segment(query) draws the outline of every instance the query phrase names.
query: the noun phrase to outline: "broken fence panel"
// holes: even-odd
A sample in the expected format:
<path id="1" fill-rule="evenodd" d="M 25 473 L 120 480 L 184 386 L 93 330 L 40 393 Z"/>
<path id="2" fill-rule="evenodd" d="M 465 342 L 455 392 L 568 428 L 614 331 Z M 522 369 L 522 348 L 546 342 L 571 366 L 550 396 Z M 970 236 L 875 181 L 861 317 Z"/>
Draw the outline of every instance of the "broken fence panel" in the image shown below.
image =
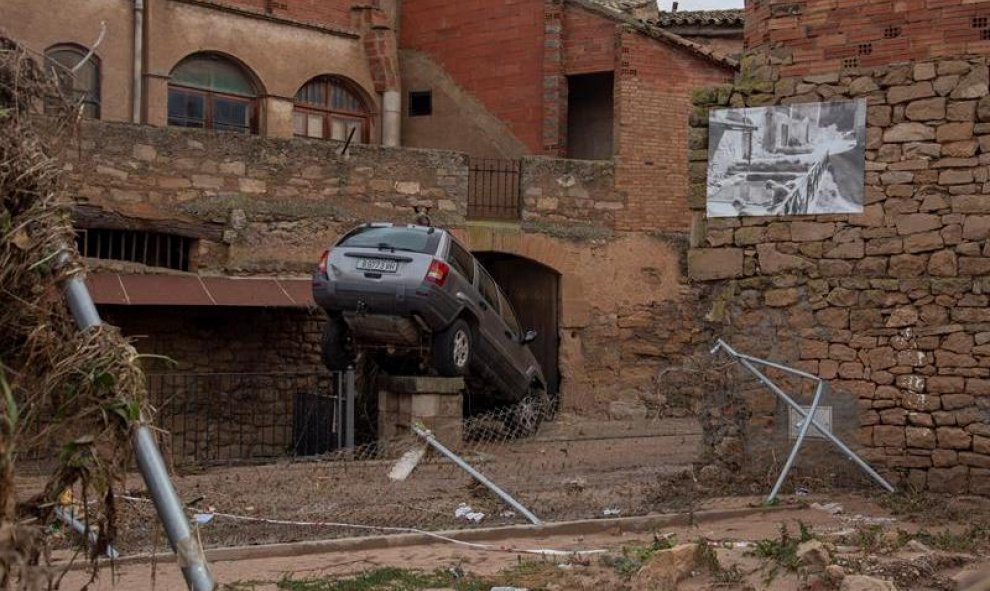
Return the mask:
<path id="1" fill-rule="evenodd" d="M 808 430 L 812 426 L 853 461 L 867 474 L 889 492 L 895 492 L 895 488 L 836 436 L 830 431 L 826 429 L 814 418 L 821 395 L 825 387 L 825 381 L 812 374 L 783 365 L 737 352 L 721 338 L 710 351 L 712 355 L 722 350 L 737 361 L 792 409 L 802 417 L 801 431 L 784 467 L 767 500 L 768 504 L 774 500 L 783 482 L 791 468 Z M 811 380 L 817 383 L 815 398 L 811 408 L 807 411 L 798 404 L 768 377 L 753 365 L 756 364 L 772 368 L 800 377 Z"/>

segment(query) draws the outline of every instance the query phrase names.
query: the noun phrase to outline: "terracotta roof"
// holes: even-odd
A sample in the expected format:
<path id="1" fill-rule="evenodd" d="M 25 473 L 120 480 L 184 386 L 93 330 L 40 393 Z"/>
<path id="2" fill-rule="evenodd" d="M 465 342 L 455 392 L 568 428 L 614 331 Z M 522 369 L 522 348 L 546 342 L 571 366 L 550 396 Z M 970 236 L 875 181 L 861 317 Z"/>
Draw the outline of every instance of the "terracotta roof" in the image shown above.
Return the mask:
<path id="1" fill-rule="evenodd" d="M 652 38 L 680 47 L 725 67 L 739 69 L 739 62 L 734 58 L 724 54 L 708 46 L 690 40 L 667 30 L 653 22 L 649 22 L 633 17 L 631 13 L 634 8 L 644 6 L 651 2 L 635 0 L 567 0 L 575 4 L 624 24 Z"/>
<path id="2" fill-rule="evenodd" d="M 657 20 L 651 19 L 647 22 L 663 27 L 688 26 L 740 27 L 744 26 L 744 9 L 726 9 L 724 10 L 711 10 L 668 12 L 661 12 Z"/>

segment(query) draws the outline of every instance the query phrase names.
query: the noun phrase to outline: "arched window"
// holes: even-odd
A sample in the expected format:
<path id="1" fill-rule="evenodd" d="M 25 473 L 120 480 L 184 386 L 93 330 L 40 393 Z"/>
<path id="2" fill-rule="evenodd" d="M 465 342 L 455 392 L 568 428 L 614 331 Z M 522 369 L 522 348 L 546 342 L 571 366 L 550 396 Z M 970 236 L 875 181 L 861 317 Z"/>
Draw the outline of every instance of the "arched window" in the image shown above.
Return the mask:
<path id="1" fill-rule="evenodd" d="M 255 133 L 257 129 L 257 89 L 250 76 L 241 66 L 222 56 L 214 54 L 196 54 L 185 59 L 174 68 L 170 77 L 168 92 L 168 124 L 172 126 L 199 128 L 246 133 Z"/>
<path id="2" fill-rule="evenodd" d="M 367 105 L 351 83 L 339 77 L 331 76 L 320 76 L 311 80 L 301 87 L 295 97 L 295 108 L 293 116 L 294 132 L 296 136 L 340 140 L 346 140 L 353 130 L 354 134 L 352 141 L 364 143 L 368 142 L 370 134 L 370 114 Z"/>
<path id="3" fill-rule="evenodd" d="M 68 98 L 77 100 L 81 103 L 84 116 L 96 119 L 100 118 L 100 64 L 98 59 L 94 54 L 75 73 L 71 72 L 83 59 L 89 51 L 74 45 L 58 45 L 46 50 L 46 56 L 50 62 L 50 66 L 59 80 L 64 96 Z M 51 105 L 45 105 L 47 110 Z"/>

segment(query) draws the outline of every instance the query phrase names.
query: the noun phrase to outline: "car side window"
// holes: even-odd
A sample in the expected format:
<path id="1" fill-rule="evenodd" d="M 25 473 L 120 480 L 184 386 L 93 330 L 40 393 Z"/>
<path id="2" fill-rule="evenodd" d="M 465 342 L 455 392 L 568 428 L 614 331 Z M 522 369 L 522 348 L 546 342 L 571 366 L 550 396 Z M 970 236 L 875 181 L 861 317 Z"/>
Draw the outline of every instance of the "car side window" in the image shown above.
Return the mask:
<path id="1" fill-rule="evenodd" d="M 516 317 L 511 305 L 505 296 L 500 291 L 501 301 L 501 313 L 503 320 L 514 335 L 518 337 L 520 333 L 519 325 Z"/>
<path id="2" fill-rule="evenodd" d="M 482 296 L 497 314 L 499 312 L 498 295 L 498 291 L 495 283 L 483 268 L 479 268 L 479 290 Z"/>
<path id="3" fill-rule="evenodd" d="M 450 265 L 462 275 L 469 284 L 474 284 L 474 259 L 467 250 L 462 247 L 455 241 L 451 239 L 449 252 L 447 258 Z"/>

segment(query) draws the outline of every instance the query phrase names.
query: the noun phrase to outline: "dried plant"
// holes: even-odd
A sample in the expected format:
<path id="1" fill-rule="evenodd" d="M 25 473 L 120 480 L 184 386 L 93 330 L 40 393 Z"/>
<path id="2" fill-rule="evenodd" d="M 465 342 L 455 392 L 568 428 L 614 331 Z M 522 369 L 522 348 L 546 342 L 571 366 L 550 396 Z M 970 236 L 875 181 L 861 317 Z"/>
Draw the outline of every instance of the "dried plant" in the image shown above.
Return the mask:
<path id="1" fill-rule="evenodd" d="M 0 590 L 58 587 L 43 533 L 59 495 L 68 488 L 85 503 L 86 520 L 98 531 L 97 543 L 89 548 L 95 575 L 96 558 L 114 538 L 114 490 L 127 466 L 130 428 L 142 416 L 147 416 L 144 376 L 136 363 L 138 355 L 113 327 L 102 325 L 81 333 L 75 326 L 59 287 L 61 281 L 84 270 L 76 247 L 58 156 L 78 121 L 81 106 L 65 82 L 72 73 L 34 56 L 0 33 L 0 519 L 0 521 Z M 43 493 L 28 501 L 17 503 L 15 480 L 18 459 L 43 452 L 58 458 Z"/>

